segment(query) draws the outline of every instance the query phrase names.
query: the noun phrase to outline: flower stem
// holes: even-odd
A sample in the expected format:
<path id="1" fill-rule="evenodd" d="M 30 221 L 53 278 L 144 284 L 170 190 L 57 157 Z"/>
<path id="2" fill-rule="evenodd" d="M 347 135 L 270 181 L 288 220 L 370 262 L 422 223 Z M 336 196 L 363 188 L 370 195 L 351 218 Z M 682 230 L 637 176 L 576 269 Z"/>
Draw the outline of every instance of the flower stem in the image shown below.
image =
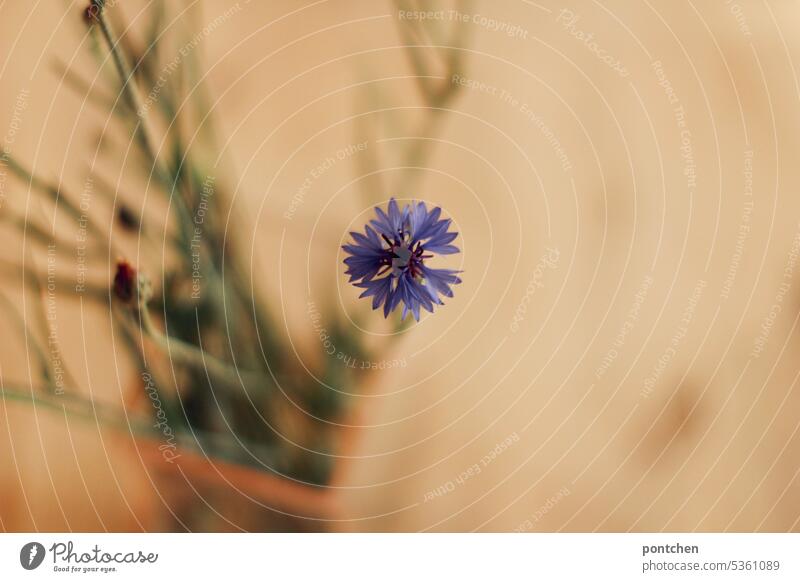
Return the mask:
<path id="1" fill-rule="evenodd" d="M 246 388 L 250 387 L 261 388 L 266 384 L 265 379 L 259 374 L 253 372 L 240 370 L 232 366 L 194 345 L 179 339 L 164 334 L 155 326 L 146 304 L 150 300 L 149 284 L 140 282 L 138 305 L 136 309 L 143 333 L 165 352 L 171 360 L 206 373 L 211 381 L 215 381 L 229 388 L 233 386 L 240 385 Z"/>

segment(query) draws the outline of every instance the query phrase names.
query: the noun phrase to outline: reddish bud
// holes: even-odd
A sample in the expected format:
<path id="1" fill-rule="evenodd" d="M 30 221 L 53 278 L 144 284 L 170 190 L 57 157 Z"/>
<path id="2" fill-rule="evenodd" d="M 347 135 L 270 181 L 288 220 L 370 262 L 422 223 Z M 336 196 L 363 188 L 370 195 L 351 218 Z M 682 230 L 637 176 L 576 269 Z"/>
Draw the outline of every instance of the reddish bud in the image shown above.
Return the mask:
<path id="1" fill-rule="evenodd" d="M 102 11 L 102 6 L 95 0 L 90 0 L 89 4 L 83 12 L 83 18 L 86 24 L 90 25 L 93 24 L 98 20 L 101 9 Z"/>
<path id="2" fill-rule="evenodd" d="M 136 296 L 137 276 L 136 270 L 124 259 L 118 261 L 117 268 L 113 284 L 113 291 L 115 296 L 124 303 L 131 304 Z"/>

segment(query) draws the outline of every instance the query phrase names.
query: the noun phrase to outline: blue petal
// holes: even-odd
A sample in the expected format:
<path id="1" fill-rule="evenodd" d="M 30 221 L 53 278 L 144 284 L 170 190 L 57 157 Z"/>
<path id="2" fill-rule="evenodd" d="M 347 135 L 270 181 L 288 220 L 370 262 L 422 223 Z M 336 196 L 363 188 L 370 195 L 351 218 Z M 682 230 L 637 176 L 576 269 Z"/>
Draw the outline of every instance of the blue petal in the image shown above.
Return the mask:
<path id="1" fill-rule="evenodd" d="M 413 236 L 415 240 L 420 241 L 431 237 L 434 233 L 434 228 L 436 227 L 441 211 L 440 207 L 435 207 L 429 214 L 423 203 L 422 207 L 425 212 L 425 216 L 417 219 L 418 224 L 413 230 Z"/>
<path id="2" fill-rule="evenodd" d="M 444 232 L 433 237 L 422 247 L 427 248 L 432 245 L 437 246 L 443 245 L 447 244 L 451 242 L 458 236 L 458 232 Z"/>
<path id="3" fill-rule="evenodd" d="M 371 296 L 373 297 L 372 306 L 373 309 L 377 309 L 384 301 L 388 295 L 391 288 L 392 280 L 391 275 L 380 279 L 368 281 L 356 284 L 355 286 L 367 289 L 358 297 L 362 298 Z"/>
<path id="4" fill-rule="evenodd" d="M 382 246 L 379 239 L 378 240 L 374 240 L 370 237 L 354 232 L 350 232 L 351 235 L 355 240 L 357 244 L 365 248 L 373 249 L 378 250 L 382 250 Z"/>
<path id="5" fill-rule="evenodd" d="M 442 304 L 438 296 L 443 295 L 447 297 L 452 297 L 453 293 L 450 287 L 452 285 L 461 283 L 461 279 L 457 275 L 458 271 L 447 269 L 434 269 L 423 266 L 422 269 L 425 280 L 425 287 L 429 294 L 437 303 Z"/>
<path id="6" fill-rule="evenodd" d="M 412 236 L 417 239 L 420 231 L 427 217 L 427 209 L 424 202 L 418 202 L 416 203 L 412 203 L 412 207 L 409 213 L 409 224 Z"/>
<path id="7" fill-rule="evenodd" d="M 352 245 L 343 245 L 342 249 L 354 256 L 363 257 L 371 257 L 380 258 L 384 253 L 383 248 L 378 251 L 374 249 L 360 246 Z"/>
<path id="8" fill-rule="evenodd" d="M 397 201 L 393 198 L 391 198 L 388 207 L 388 213 L 389 221 L 394 233 L 398 232 L 402 226 L 401 222 L 402 216 L 398 206 Z"/>
<path id="9" fill-rule="evenodd" d="M 424 250 L 431 252 L 444 255 L 453 254 L 460 252 L 458 248 L 453 245 L 444 245 L 442 246 L 426 246 Z"/>
<path id="10" fill-rule="evenodd" d="M 375 210 L 378 218 L 370 221 L 370 222 L 380 234 L 382 234 L 392 239 L 396 238 L 396 232 L 393 227 L 388 215 L 380 208 L 376 206 Z"/>

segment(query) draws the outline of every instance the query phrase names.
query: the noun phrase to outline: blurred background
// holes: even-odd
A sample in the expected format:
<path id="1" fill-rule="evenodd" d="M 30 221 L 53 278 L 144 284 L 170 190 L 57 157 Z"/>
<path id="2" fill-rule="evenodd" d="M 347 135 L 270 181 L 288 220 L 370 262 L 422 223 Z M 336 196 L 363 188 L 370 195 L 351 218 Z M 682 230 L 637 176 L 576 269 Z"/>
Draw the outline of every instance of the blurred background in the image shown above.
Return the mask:
<path id="1" fill-rule="evenodd" d="M 0 526 L 3 530 L 196 531 L 795 531 L 800 529 L 800 402 L 797 325 L 800 314 L 800 203 L 798 199 L 800 8 L 791 1 L 553 2 L 191 1 L 165 3 L 125 0 L 104 7 L 124 59 L 137 73 L 138 108 L 128 104 L 108 42 L 84 2 L 0 3 L 0 210 L 3 246 L 0 447 Z M 425 200 L 454 220 L 462 252 L 445 262 L 464 271 L 453 300 L 416 324 L 382 319 L 346 280 L 340 247 L 390 198 Z M 245 274 L 232 288 L 246 298 L 239 313 L 228 313 L 231 289 L 191 270 L 191 244 L 168 250 L 183 201 L 158 194 L 158 167 L 168 174 L 188 150 L 198 171 L 187 182 L 194 213 L 220 236 L 205 243 L 226 282 L 234 260 Z M 156 332 L 141 333 L 142 321 L 119 305 L 119 258 L 152 281 Z M 249 407 L 251 385 L 239 376 L 248 398 L 216 399 L 217 378 L 240 367 L 236 356 L 264 364 L 273 395 Z M 158 162 L 148 160 L 136 125 L 147 123 Z M 222 312 L 188 300 L 197 281 Z M 191 367 L 206 351 L 218 354 L 209 377 Z M 270 316 L 254 326 L 253 295 Z M 107 245 L 85 240 L 89 221 Z M 161 378 L 157 397 L 150 378 Z M 202 84 L 205 109 L 196 103 Z"/>

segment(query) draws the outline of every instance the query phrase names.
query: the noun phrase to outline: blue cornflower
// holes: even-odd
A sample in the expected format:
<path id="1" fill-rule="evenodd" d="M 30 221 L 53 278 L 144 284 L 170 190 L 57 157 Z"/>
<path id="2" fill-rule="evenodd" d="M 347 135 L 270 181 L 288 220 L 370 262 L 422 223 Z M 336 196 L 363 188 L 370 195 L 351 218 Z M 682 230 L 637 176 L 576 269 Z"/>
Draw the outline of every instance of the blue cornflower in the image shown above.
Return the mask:
<path id="1" fill-rule="evenodd" d="M 403 320 L 410 311 L 418 322 L 421 307 L 432 313 L 434 304 L 444 304 L 439 295 L 453 297 L 450 286 L 462 282 L 457 275 L 460 271 L 427 267 L 424 262 L 436 254 L 445 255 L 458 253 L 459 249 L 451 244 L 459 233 L 448 231 L 452 219 L 440 219 L 441 208 L 435 207 L 429 212 L 424 202 L 413 202 L 400 209 L 394 197 L 388 204 L 388 215 L 383 209 L 375 207 L 377 218 L 370 221 L 371 225 L 365 225 L 365 234 L 351 232 L 354 243 L 342 247 L 350 256 L 344 260 L 351 283 L 366 290 L 359 297 L 372 297 L 372 307 L 377 310 L 382 304 L 385 317 L 403 302 Z"/>

